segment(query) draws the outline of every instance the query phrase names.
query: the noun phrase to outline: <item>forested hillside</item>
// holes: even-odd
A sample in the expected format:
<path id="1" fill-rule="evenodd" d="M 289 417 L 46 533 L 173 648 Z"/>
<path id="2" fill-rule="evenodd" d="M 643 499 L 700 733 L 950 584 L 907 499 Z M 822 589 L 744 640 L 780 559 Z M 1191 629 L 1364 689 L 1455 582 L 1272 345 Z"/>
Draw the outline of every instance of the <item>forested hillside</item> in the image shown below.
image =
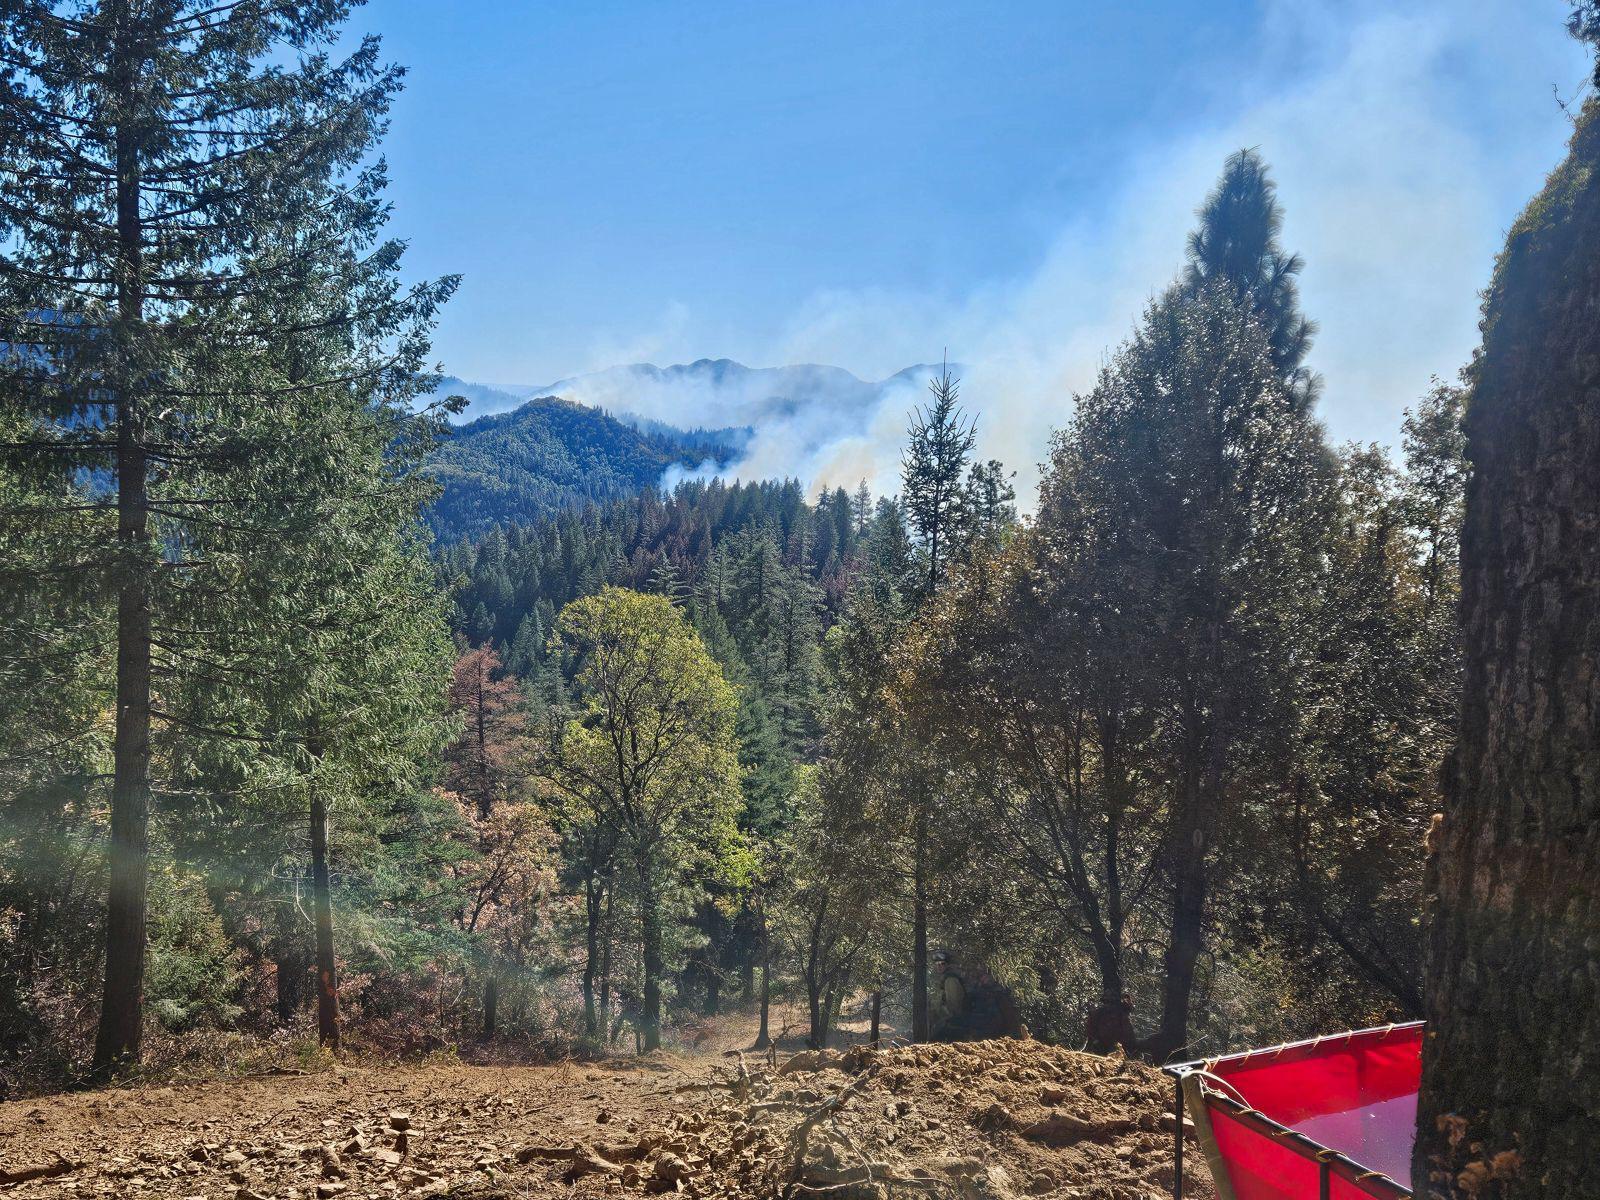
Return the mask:
<path id="1" fill-rule="evenodd" d="M 669 466 L 714 467 L 731 462 L 744 431 L 683 431 L 658 423 L 627 423 L 601 411 L 555 397 L 530 399 L 511 412 L 483 417 L 451 431 L 431 459 L 426 472 L 443 490 L 428 510 L 429 523 L 442 542 L 480 533 L 500 522 L 537 520 L 569 507 L 626 496 L 658 483 Z"/>

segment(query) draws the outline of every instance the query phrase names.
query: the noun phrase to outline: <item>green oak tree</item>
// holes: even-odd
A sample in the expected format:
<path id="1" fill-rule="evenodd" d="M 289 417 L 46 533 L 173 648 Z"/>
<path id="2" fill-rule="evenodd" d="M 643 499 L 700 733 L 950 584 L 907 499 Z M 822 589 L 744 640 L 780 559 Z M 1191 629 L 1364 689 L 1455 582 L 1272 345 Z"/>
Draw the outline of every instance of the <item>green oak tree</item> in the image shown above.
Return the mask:
<path id="1" fill-rule="evenodd" d="M 634 874 L 640 923 L 644 1049 L 660 1046 L 669 894 L 695 872 L 707 879 L 724 873 L 738 856 L 737 820 L 741 805 L 735 694 L 682 612 L 664 598 L 610 587 L 568 605 L 557 620 L 556 637 L 578 663 L 572 716 L 560 725 L 537 769 L 546 780 L 612 830 Z"/>

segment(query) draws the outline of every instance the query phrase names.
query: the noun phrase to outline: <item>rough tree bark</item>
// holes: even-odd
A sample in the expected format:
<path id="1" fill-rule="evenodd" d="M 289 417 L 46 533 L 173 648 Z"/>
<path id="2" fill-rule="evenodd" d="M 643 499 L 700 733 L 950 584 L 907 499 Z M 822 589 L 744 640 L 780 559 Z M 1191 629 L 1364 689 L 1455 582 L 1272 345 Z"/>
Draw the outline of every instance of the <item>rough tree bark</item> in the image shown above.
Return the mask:
<path id="1" fill-rule="evenodd" d="M 806 987 L 808 1006 L 808 1046 L 813 1049 L 824 1049 L 827 1038 L 826 1013 L 822 1000 L 824 990 L 822 937 L 829 905 L 825 896 L 811 915 L 808 945 L 802 964 L 802 973 Z"/>
<path id="2" fill-rule="evenodd" d="M 315 928 L 316 989 L 319 1042 L 335 1052 L 339 1047 L 339 1035 L 337 986 L 328 856 L 328 811 L 320 790 L 313 786 L 310 804 L 310 834 L 312 858 L 313 911 Z"/>
<path id="3" fill-rule="evenodd" d="M 1513 228 L 1485 303 L 1484 347 L 1476 364 L 1467 425 L 1473 470 L 1462 542 L 1465 681 L 1458 748 L 1446 774 L 1445 811 L 1436 829 L 1428 872 L 1429 920 L 1425 997 L 1428 1021 L 1413 1180 L 1418 1195 L 1499 1200 L 1593 1197 L 1600 1188 L 1600 713 L 1600 111 L 1592 100 L 1579 121 L 1568 158 Z"/>
<path id="4" fill-rule="evenodd" d="M 611 998 L 612 994 L 611 977 L 612 970 L 611 966 L 613 939 L 612 911 L 614 888 L 608 878 L 605 894 L 604 910 L 601 927 L 599 1018 L 598 1031 L 603 1037 L 611 1026 Z"/>
<path id="5" fill-rule="evenodd" d="M 924 819 L 919 815 L 915 835 L 913 877 L 912 1041 L 916 1042 L 928 1041 L 931 1035 L 928 982 L 927 899 L 927 841 Z"/>
<path id="6" fill-rule="evenodd" d="M 116 390 L 116 470 L 119 564 L 118 577 L 116 694 L 107 896 L 105 975 L 93 1067 L 95 1077 L 105 1079 L 138 1060 L 142 1034 L 148 862 L 147 840 L 150 804 L 151 616 L 147 583 L 149 543 L 147 483 L 148 463 L 137 380 L 131 365 Z M 117 3 L 111 11 L 120 121 L 115 137 L 117 313 L 113 331 L 130 365 L 144 321 L 140 158 L 142 133 L 133 124 L 142 55 L 126 3 Z"/>
<path id="7" fill-rule="evenodd" d="M 653 862 L 641 858 L 639 865 L 643 979 L 642 1019 L 644 1024 L 642 1046 L 645 1053 L 659 1048 L 661 1039 L 661 995 L 660 986 L 663 963 L 662 931 Z"/>
<path id="8" fill-rule="evenodd" d="M 763 911 L 761 918 L 760 937 L 759 942 L 761 979 L 759 1029 L 754 1049 L 766 1049 L 770 1043 L 771 961 L 770 936 Z"/>
<path id="9" fill-rule="evenodd" d="M 495 1035 L 497 1027 L 499 992 L 499 975 L 491 972 L 484 983 L 483 1018 L 481 1033 L 482 1040 L 491 1040 Z"/>
<path id="10" fill-rule="evenodd" d="M 585 1034 L 594 1038 L 604 1026 L 597 1014 L 595 990 L 596 979 L 601 967 L 601 924 L 609 903 L 608 895 L 598 877 L 592 875 L 585 880 L 586 949 L 581 985 L 584 1006 Z"/>

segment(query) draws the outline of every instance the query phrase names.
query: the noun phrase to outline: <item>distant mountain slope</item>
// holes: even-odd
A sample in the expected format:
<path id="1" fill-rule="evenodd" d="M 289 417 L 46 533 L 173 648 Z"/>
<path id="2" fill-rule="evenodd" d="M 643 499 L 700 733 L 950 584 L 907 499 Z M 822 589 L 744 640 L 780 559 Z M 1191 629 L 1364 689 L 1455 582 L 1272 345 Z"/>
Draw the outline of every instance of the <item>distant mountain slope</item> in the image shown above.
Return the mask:
<path id="1" fill-rule="evenodd" d="M 647 430 L 622 422 L 597 409 L 552 396 L 526 401 L 512 411 L 479 418 L 460 427 L 436 452 L 429 470 L 445 489 L 428 514 L 436 535 L 446 543 L 473 536 L 506 521 L 530 522 L 572 505 L 630 495 L 658 482 L 669 465 L 697 466 L 709 459 L 721 464 L 733 458 L 747 430 L 684 431 L 653 422 Z"/>

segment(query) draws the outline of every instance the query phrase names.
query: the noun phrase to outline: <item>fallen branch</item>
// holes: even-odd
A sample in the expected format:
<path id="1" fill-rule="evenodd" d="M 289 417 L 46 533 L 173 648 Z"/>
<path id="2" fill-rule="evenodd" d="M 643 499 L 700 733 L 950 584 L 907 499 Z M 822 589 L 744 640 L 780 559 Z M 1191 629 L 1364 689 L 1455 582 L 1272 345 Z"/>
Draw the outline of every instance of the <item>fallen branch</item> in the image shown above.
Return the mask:
<path id="1" fill-rule="evenodd" d="M 619 1179 L 625 1171 L 622 1166 L 601 1157 L 597 1154 L 587 1151 L 575 1157 L 570 1167 L 564 1174 L 563 1179 L 569 1183 L 586 1174 L 602 1174 Z"/>
<path id="2" fill-rule="evenodd" d="M 9 1186 L 38 1179 L 55 1177 L 66 1174 L 78 1168 L 79 1163 L 69 1160 L 58 1152 L 56 1163 L 20 1168 L 12 1170 L 0 1169 L 0 1186 Z"/>
<path id="3" fill-rule="evenodd" d="M 796 1189 L 801 1183 L 810 1136 L 818 1124 L 840 1111 L 878 1073 L 875 1065 L 857 1077 L 831 1097 L 808 1112 L 791 1135 L 791 1167 L 784 1193 L 786 1198 L 793 1196 Z"/>
<path id="4" fill-rule="evenodd" d="M 574 1145 L 569 1147 L 532 1145 L 520 1148 L 514 1156 L 519 1164 L 525 1164 L 532 1161 L 570 1161 L 575 1159 L 583 1152 L 582 1147 Z"/>

